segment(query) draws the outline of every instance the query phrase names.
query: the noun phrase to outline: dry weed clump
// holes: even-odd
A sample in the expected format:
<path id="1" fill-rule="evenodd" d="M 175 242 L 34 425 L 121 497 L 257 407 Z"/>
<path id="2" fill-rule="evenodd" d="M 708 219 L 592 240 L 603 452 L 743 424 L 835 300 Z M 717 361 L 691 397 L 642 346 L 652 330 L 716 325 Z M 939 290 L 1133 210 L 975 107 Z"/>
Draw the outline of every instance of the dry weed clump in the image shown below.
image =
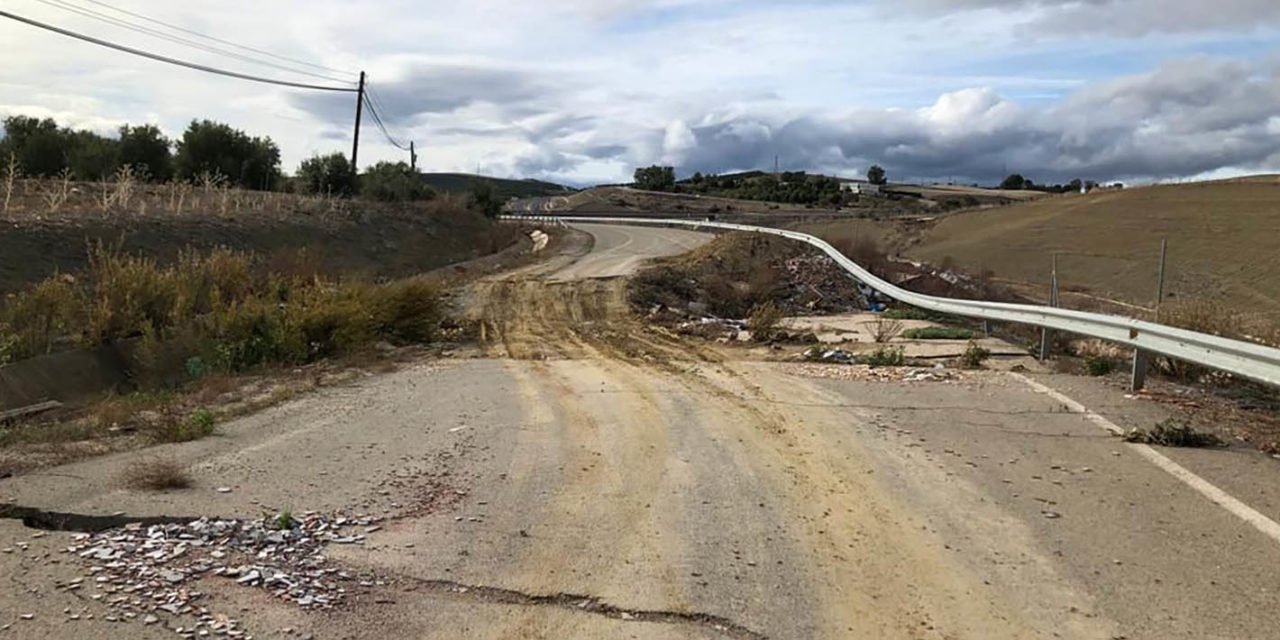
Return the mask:
<path id="1" fill-rule="evenodd" d="M 770 300 L 753 307 L 746 321 L 746 327 L 750 332 L 753 339 L 764 343 L 771 340 L 778 334 L 778 326 L 783 317 L 783 310 L 774 302 Z"/>
<path id="2" fill-rule="evenodd" d="M 881 315 L 870 323 L 872 339 L 877 343 L 888 343 L 902 334 L 904 325 L 901 321 Z"/>
<path id="3" fill-rule="evenodd" d="M 152 458 L 133 462 L 127 466 L 122 473 L 120 479 L 122 485 L 130 489 L 158 491 L 187 488 L 192 485 L 192 480 L 186 467 L 172 459 L 162 458 Z"/>
<path id="4" fill-rule="evenodd" d="M 1160 310 L 1160 323 L 1193 331 L 1242 340 L 1245 336 L 1245 316 L 1230 306 L 1206 299 L 1194 299 L 1166 303 Z M 1205 376 L 1210 370 L 1204 367 L 1171 358 L 1159 358 L 1158 368 L 1165 374 L 1177 379 L 1186 380 L 1197 380 Z"/>

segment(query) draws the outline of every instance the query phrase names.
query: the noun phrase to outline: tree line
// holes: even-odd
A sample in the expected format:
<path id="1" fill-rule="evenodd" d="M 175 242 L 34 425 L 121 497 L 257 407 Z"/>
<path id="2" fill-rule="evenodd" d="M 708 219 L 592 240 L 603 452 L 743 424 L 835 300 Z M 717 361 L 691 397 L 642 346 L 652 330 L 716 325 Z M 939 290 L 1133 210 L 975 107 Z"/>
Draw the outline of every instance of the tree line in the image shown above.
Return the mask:
<path id="1" fill-rule="evenodd" d="M 74 180 L 95 181 L 109 180 L 126 167 L 135 179 L 153 182 L 196 181 L 212 177 L 225 185 L 254 190 L 286 191 L 345 197 L 358 194 L 378 200 L 401 201 L 429 199 L 435 194 L 418 173 L 405 162 L 378 162 L 357 177 L 347 157 L 341 153 L 318 155 L 301 162 L 293 178 L 283 175 L 279 146 L 269 137 L 252 136 L 225 123 L 194 119 L 177 139 L 169 139 L 156 125 L 121 126 L 113 136 L 59 126 L 53 119 L 16 115 L 3 119 L 4 137 L 0 142 L 0 166 L 12 162 L 22 175 L 33 178 L 67 177 Z M 486 212 L 494 206 L 481 194 L 472 196 L 484 200 Z"/>
<path id="2" fill-rule="evenodd" d="M 757 171 L 721 176 L 696 172 L 689 179 L 677 181 L 673 167 L 656 165 L 635 169 L 633 183 L 636 188 L 646 190 L 794 204 L 839 206 L 848 197 L 841 191 L 841 180 L 821 175 L 809 175 L 806 171 L 784 172 L 774 174 Z M 887 173 L 878 165 L 872 165 L 867 172 L 868 182 L 878 185 L 887 185 Z"/>

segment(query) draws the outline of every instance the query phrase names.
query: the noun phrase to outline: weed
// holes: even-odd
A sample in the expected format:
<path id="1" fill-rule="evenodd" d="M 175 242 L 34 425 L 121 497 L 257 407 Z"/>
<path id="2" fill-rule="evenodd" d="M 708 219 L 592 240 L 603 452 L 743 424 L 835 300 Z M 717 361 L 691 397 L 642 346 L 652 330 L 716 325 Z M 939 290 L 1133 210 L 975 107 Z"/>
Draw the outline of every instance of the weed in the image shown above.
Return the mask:
<path id="1" fill-rule="evenodd" d="M 955 327 L 926 327 L 907 330 L 903 333 L 903 337 L 907 339 L 920 340 L 972 340 L 976 335 L 974 331 L 968 329 Z"/>
<path id="2" fill-rule="evenodd" d="M 900 335 L 903 330 L 903 322 L 882 316 L 877 317 L 871 324 L 871 334 L 875 343 L 888 343 Z"/>
<path id="3" fill-rule="evenodd" d="M 1151 444 L 1172 447 L 1192 447 L 1196 448 L 1225 446 L 1224 442 L 1216 435 L 1195 430 L 1187 420 L 1168 419 L 1159 423 L 1151 430 L 1137 428 L 1127 432 L 1124 436 L 1125 441 L 1133 443 Z"/>
<path id="4" fill-rule="evenodd" d="M 781 308 L 771 300 L 755 305 L 751 310 L 746 322 L 746 326 L 755 340 L 765 342 L 773 339 L 777 333 L 777 327 L 783 316 Z"/>
<path id="5" fill-rule="evenodd" d="M 125 468 L 121 476 L 121 483 L 126 487 L 133 489 L 158 491 L 187 488 L 193 483 L 186 468 L 174 460 L 157 458 L 133 462 Z"/>
<path id="6" fill-rule="evenodd" d="M 991 352 L 971 340 L 968 345 L 965 351 L 960 357 L 960 363 L 964 368 L 973 369 L 977 369 L 982 367 L 984 362 L 991 356 Z"/>
<path id="7" fill-rule="evenodd" d="M 264 512 L 263 516 L 268 527 L 278 530 L 291 530 L 298 522 L 294 517 L 290 508 L 287 507 L 276 513 Z"/>
<path id="8" fill-rule="evenodd" d="M 1195 299 L 1168 303 L 1160 309 L 1160 321 L 1165 324 L 1190 330 L 1230 338 L 1241 339 L 1245 333 L 1243 316 L 1229 305 L 1220 304 L 1204 299 Z M 1160 358 L 1156 364 L 1162 372 L 1172 377 L 1183 380 L 1193 380 L 1201 378 L 1210 371 L 1207 368 L 1171 358 Z"/>
<path id="9" fill-rule="evenodd" d="M 5 169 L 4 184 L 5 192 L 3 211 L 6 215 L 9 211 L 14 184 L 20 174 L 20 166 L 14 153 L 10 152 L 8 160 Z"/>
<path id="10" fill-rule="evenodd" d="M 170 414 L 166 413 L 158 423 L 151 426 L 149 430 L 152 440 L 158 443 L 177 443 L 194 441 L 211 435 L 214 431 L 215 419 L 212 413 L 207 409 L 201 408 L 196 410 L 184 419 L 180 419 Z"/>
<path id="11" fill-rule="evenodd" d="M 1085 359 L 1086 370 L 1090 376 L 1098 377 L 1108 375 L 1113 369 L 1113 364 L 1111 360 L 1095 356 L 1091 356 Z"/>
<path id="12" fill-rule="evenodd" d="M 878 348 L 870 353 L 859 356 L 859 363 L 875 367 L 895 367 L 905 365 L 905 353 L 903 348 L 899 346 L 895 347 L 882 346 Z"/>
<path id="13" fill-rule="evenodd" d="M 59 174 L 57 180 L 49 184 L 43 186 L 42 196 L 50 213 L 57 213 L 70 196 L 70 190 L 71 174 L 70 170 L 64 168 Z"/>

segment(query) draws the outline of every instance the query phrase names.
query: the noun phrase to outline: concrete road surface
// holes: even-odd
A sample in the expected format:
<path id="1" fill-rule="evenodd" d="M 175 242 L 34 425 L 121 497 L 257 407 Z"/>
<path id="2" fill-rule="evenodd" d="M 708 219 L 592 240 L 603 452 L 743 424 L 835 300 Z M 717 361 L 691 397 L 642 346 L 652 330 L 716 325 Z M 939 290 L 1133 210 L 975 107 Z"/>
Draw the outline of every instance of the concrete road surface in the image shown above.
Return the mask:
<path id="1" fill-rule="evenodd" d="M 1163 411 L 1092 379 L 979 371 L 943 380 L 870 378 L 855 368 L 738 361 L 732 352 L 687 343 L 641 325 L 627 312 L 622 278 L 638 258 L 681 252 L 706 238 L 653 228 L 590 227 L 595 249 L 475 286 L 473 312 L 485 328 L 485 358 L 431 362 L 321 392 L 219 427 L 213 439 L 92 460 L 0 482 L 0 495 L 24 505 L 96 513 L 256 516 L 265 508 L 336 510 L 393 517 L 363 545 L 331 546 L 327 555 L 353 571 L 379 576 L 338 611 L 316 614 L 219 577 L 201 581 L 209 609 L 237 616 L 256 637 L 373 638 L 883 638 L 938 639 L 1039 638 L 1276 638 L 1280 581 L 1280 540 L 1263 530 L 1280 515 L 1280 464 L 1245 449 L 1154 451 L 1121 443 L 1103 427 L 1149 426 Z M 85 563 L 60 552 L 69 534 L 35 535 L 14 521 L 0 521 L 1 570 L 10 588 L 0 592 L 0 638 L 171 638 L 184 621 L 166 616 L 160 625 L 69 619 L 69 612 L 95 607 L 91 588 L 70 594 L 51 585 L 86 573 Z M 194 468 L 195 487 L 159 495 L 118 489 L 112 483 L 123 464 L 150 454 L 173 456 Z"/>

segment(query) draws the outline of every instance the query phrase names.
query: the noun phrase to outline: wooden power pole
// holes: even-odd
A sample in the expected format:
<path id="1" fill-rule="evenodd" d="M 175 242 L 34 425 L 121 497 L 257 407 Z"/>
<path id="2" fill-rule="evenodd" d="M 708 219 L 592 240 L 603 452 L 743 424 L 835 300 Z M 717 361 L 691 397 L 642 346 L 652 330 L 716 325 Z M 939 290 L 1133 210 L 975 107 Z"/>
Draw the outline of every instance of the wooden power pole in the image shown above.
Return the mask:
<path id="1" fill-rule="evenodd" d="M 357 106 L 356 110 L 351 163 L 353 172 L 357 176 L 359 175 L 358 166 L 358 152 L 362 111 L 364 101 L 365 81 L 366 75 L 364 71 L 360 73 L 357 97 Z"/>

